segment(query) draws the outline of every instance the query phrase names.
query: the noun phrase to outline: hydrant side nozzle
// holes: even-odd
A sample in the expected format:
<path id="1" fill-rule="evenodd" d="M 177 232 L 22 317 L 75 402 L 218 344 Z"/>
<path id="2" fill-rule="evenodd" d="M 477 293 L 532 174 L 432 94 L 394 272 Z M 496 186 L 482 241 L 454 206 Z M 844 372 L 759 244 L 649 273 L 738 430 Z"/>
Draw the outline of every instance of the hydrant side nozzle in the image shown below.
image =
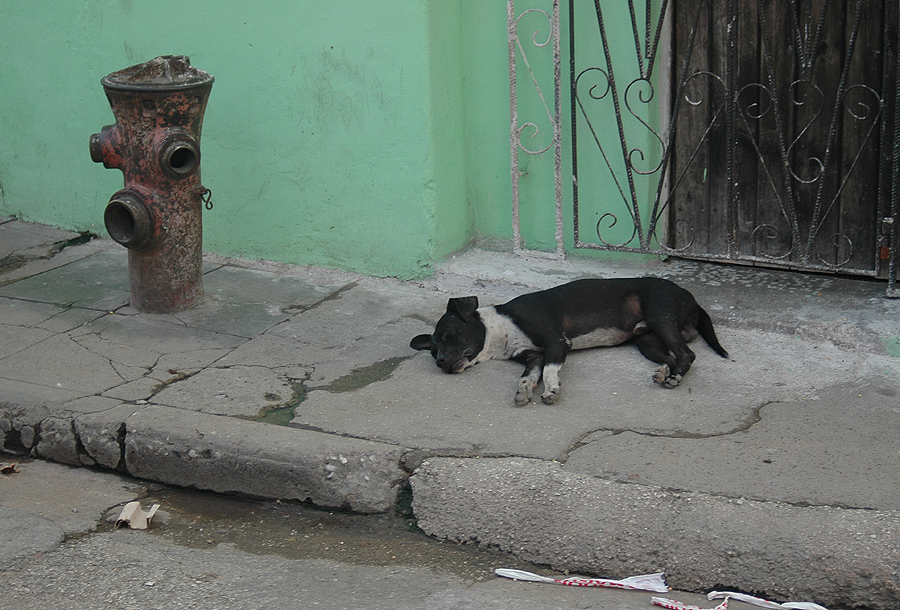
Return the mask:
<path id="1" fill-rule="evenodd" d="M 160 144 L 158 160 L 161 171 L 168 177 L 179 179 L 193 174 L 200 164 L 200 149 L 195 139 L 190 136 L 184 130 L 176 129 Z"/>
<path id="2" fill-rule="evenodd" d="M 108 232 L 113 240 L 131 250 L 140 250 L 150 245 L 153 237 L 153 225 L 148 206 L 142 195 L 135 191 L 128 189 L 123 189 L 114 194 L 111 198 L 104 213 L 104 223 Z"/>
<path id="3" fill-rule="evenodd" d="M 93 162 L 98 163 L 103 162 L 102 141 L 101 134 L 97 133 L 90 136 L 89 146 L 90 148 L 90 155 Z"/>
<path id="4" fill-rule="evenodd" d="M 92 161 L 96 163 L 103 163 L 105 168 L 110 169 L 123 169 L 122 156 L 117 149 L 118 135 L 118 131 L 115 125 L 109 125 L 102 128 L 100 133 L 91 135 L 89 142 L 90 153 Z"/>

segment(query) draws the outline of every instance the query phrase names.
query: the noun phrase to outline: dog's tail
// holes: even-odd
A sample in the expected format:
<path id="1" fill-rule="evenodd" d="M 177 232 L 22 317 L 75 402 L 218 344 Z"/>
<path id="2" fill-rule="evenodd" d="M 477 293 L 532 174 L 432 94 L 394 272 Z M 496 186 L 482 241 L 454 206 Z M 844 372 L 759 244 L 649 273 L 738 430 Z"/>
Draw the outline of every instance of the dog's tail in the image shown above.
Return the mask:
<path id="1" fill-rule="evenodd" d="M 720 344 L 715 333 L 711 318 L 705 310 L 698 306 L 698 319 L 697 330 L 711 348 L 723 358 L 728 358 L 728 353 Z"/>

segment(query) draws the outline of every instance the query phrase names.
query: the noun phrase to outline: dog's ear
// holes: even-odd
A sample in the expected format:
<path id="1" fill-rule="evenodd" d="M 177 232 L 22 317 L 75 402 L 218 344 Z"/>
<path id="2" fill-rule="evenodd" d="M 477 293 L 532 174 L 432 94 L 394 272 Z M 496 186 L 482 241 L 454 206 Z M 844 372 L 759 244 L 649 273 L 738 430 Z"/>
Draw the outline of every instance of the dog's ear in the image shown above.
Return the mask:
<path id="1" fill-rule="evenodd" d="M 449 299 L 447 308 L 447 312 L 458 315 L 463 321 L 468 323 L 474 321 L 474 314 L 478 307 L 478 299 L 474 296 L 467 296 L 469 297 L 453 298 Z"/>
<path id="2" fill-rule="evenodd" d="M 411 340 L 410 345 L 411 348 L 417 350 L 427 350 L 431 349 L 431 335 L 426 334 L 422 334 L 415 337 Z"/>

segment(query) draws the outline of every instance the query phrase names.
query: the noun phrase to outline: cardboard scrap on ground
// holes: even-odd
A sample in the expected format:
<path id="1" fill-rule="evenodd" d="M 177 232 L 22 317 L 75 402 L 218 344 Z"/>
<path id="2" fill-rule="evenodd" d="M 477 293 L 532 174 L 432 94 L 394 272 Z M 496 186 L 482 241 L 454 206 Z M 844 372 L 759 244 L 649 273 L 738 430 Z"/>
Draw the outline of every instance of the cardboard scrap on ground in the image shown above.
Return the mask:
<path id="1" fill-rule="evenodd" d="M 131 529 L 147 529 L 153 516 L 159 508 L 159 504 L 152 505 L 149 510 L 145 511 L 141 508 L 140 502 L 134 501 L 125 505 L 115 523 L 116 528 L 127 526 Z"/>

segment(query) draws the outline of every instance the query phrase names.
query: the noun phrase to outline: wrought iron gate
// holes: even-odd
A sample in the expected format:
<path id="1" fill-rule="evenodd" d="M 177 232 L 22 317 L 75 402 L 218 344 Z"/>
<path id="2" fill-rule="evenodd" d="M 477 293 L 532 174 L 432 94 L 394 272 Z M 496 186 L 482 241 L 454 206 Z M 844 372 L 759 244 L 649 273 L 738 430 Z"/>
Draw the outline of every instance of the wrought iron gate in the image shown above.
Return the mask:
<path id="1" fill-rule="evenodd" d="M 574 237 L 574 247 L 672 255 L 688 258 L 887 278 L 890 296 L 898 296 L 895 289 L 900 223 L 900 123 L 896 101 L 900 87 L 897 70 L 898 0 L 646 0 L 645 4 L 619 0 L 568 0 Z M 631 19 L 630 44 L 623 45 L 621 27 L 610 38 L 609 24 Z M 517 124 L 513 114 L 513 149 L 518 151 Z M 558 128 L 560 117 L 548 108 L 548 115 Z M 511 69 L 514 61 L 512 25 L 510 41 Z"/>

